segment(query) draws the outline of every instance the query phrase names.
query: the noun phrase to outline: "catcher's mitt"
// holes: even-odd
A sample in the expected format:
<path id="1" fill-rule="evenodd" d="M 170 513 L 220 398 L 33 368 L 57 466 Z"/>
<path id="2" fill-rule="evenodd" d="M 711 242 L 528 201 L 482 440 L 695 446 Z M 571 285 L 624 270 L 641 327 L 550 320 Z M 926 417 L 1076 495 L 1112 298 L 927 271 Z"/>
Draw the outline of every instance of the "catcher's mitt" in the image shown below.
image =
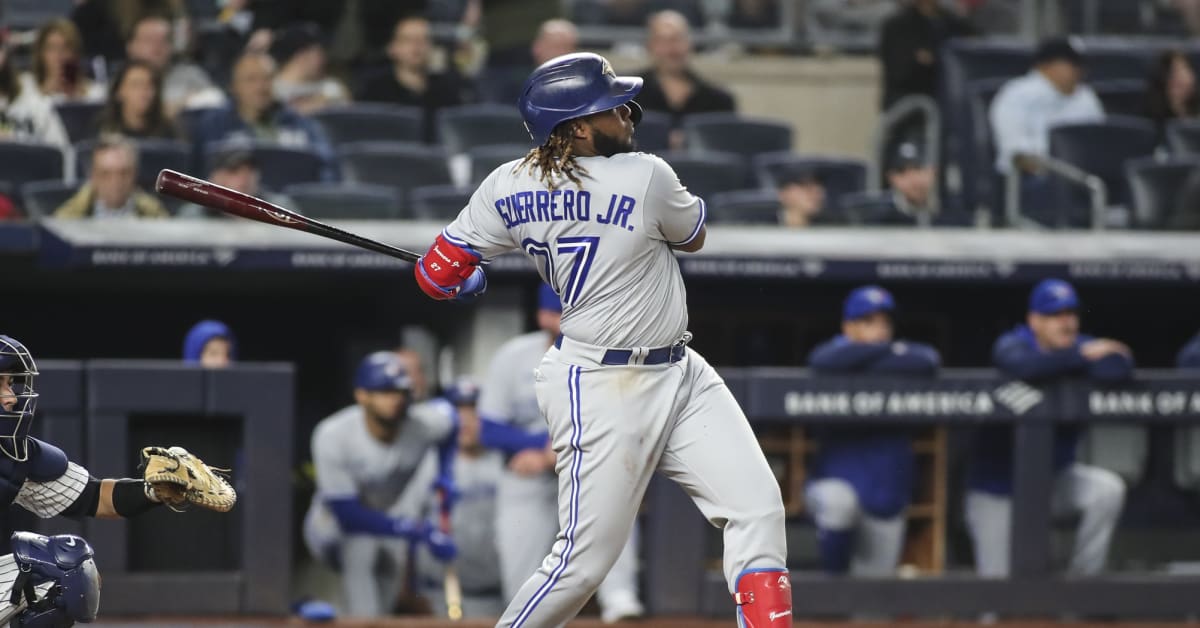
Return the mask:
<path id="1" fill-rule="evenodd" d="M 142 448 L 143 478 L 146 484 L 148 494 L 174 510 L 180 511 L 190 504 L 221 512 L 227 512 L 234 506 L 237 496 L 229 482 L 216 472 L 229 473 L 225 470 L 211 468 L 181 447 L 166 448 L 155 446 Z"/>

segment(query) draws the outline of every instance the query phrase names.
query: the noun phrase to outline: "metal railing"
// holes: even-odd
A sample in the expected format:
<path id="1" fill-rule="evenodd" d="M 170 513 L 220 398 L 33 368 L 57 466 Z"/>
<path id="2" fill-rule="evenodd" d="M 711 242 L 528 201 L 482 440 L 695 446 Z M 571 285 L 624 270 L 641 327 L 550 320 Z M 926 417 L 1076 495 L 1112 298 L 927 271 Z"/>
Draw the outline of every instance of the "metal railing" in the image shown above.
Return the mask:
<path id="1" fill-rule="evenodd" d="M 902 98 L 883 112 L 872 136 L 872 147 L 874 159 L 869 163 L 867 172 L 869 189 L 876 189 L 882 185 L 882 177 L 888 158 L 889 141 L 896 128 L 915 115 L 920 114 L 924 120 L 924 152 L 927 162 L 938 173 L 941 168 L 941 116 L 939 107 L 933 98 L 927 95 L 913 94 Z M 931 209 L 935 214 L 940 208 L 940 195 L 932 194 Z"/>
<path id="2" fill-rule="evenodd" d="M 1101 178 L 1085 171 L 1068 162 L 1048 156 L 1018 153 L 1017 157 L 1033 160 L 1038 166 L 1048 173 L 1087 190 L 1090 200 L 1092 230 L 1100 231 L 1106 229 L 1108 188 Z M 1009 226 L 1028 228 L 1032 227 L 1029 219 L 1022 214 L 1021 205 L 1021 180 L 1022 172 L 1015 167 L 1005 176 L 1005 215 Z"/>

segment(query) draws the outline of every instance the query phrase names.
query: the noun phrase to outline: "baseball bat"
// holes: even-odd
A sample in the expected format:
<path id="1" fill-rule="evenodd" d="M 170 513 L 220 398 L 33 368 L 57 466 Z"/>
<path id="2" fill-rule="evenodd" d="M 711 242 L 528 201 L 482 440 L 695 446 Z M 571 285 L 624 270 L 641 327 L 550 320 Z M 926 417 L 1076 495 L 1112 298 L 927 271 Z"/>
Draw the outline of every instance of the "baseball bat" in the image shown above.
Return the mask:
<path id="1" fill-rule="evenodd" d="M 462 619 L 462 591 L 454 563 L 452 562 L 446 565 L 444 580 L 444 588 L 448 617 L 453 621 L 458 621 Z M 450 514 L 449 499 L 445 489 L 439 489 L 440 503 L 440 509 L 439 526 L 442 532 L 448 535 L 452 533 Z"/>
<path id="2" fill-rule="evenodd" d="M 169 169 L 162 169 L 157 177 L 155 187 L 159 193 L 251 220 L 307 232 L 414 263 L 420 258 L 418 254 L 342 230 L 319 221 L 278 206 L 256 197 Z"/>

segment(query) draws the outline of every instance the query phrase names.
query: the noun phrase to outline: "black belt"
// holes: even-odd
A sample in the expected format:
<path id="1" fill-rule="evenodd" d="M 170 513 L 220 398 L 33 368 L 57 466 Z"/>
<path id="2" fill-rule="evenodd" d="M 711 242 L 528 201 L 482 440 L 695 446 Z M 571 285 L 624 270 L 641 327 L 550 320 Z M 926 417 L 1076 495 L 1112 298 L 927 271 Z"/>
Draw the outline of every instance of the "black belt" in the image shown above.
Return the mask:
<path id="1" fill-rule="evenodd" d="M 673 345 L 649 350 L 641 364 L 655 365 L 679 362 L 686 354 L 686 342 L 680 342 Z M 628 349 L 607 349 L 604 354 L 601 361 L 602 365 L 617 365 L 622 366 L 629 365 L 635 351 Z M 555 347 L 561 348 L 562 334 L 555 339 Z"/>

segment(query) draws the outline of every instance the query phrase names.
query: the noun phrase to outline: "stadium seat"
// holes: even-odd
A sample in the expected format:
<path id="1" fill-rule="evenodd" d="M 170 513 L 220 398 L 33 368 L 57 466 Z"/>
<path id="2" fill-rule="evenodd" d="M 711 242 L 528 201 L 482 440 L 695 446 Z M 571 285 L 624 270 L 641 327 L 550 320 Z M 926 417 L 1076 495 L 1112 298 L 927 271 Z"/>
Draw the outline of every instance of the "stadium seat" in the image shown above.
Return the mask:
<path id="1" fill-rule="evenodd" d="M 329 108 L 314 113 L 312 117 L 320 124 L 332 144 L 336 147 L 350 142 L 365 141 L 395 141 L 420 142 L 423 138 L 423 117 L 419 108 L 379 103 L 361 103 Z"/>
<path id="2" fill-rule="evenodd" d="M 64 102 L 56 105 L 56 109 L 67 133 L 69 140 L 72 144 L 95 138 L 97 134 L 96 121 L 104 107 L 104 103 L 92 102 Z"/>
<path id="3" fill-rule="evenodd" d="M 705 198 L 717 193 L 738 190 L 746 188 L 747 172 L 744 159 L 736 154 L 713 152 L 699 154 L 682 151 L 665 151 L 661 156 L 675 171 L 683 185 L 696 195 Z"/>
<path id="4" fill-rule="evenodd" d="M 34 219 L 49 217 L 64 203 L 78 191 L 79 186 L 75 184 L 69 184 L 60 179 L 28 182 L 20 186 L 21 205 L 27 217 Z"/>
<path id="5" fill-rule="evenodd" d="M 441 148 L 422 144 L 395 142 L 358 142 L 342 146 L 341 159 L 344 180 L 353 183 L 369 183 L 393 187 L 400 191 L 402 204 L 406 204 L 408 190 L 421 185 L 444 185 L 452 182 L 446 154 Z"/>
<path id="6" fill-rule="evenodd" d="M 52 18 L 70 15 L 76 3 L 71 0 L 5 0 L 3 8 L 4 27 L 14 31 L 34 31 Z"/>
<path id="7" fill-rule="evenodd" d="M 1060 125 L 1050 129 L 1049 154 L 1101 178 L 1107 186 L 1109 206 L 1129 203 L 1129 188 L 1126 182 L 1124 164 L 1128 160 L 1152 155 L 1157 147 L 1157 133 L 1153 123 L 1144 119 L 1122 116 L 1110 116 L 1099 122 Z M 1090 215 L 1085 212 L 1090 205 L 1086 192 L 1056 177 L 1053 181 L 1057 196 L 1057 203 L 1067 225 L 1080 227 L 1090 225 Z"/>
<path id="8" fill-rule="evenodd" d="M 730 224 L 763 224 L 778 225 L 780 204 L 776 192 L 769 190 L 740 190 L 714 194 L 708 201 L 708 221 L 713 223 Z"/>
<path id="9" fill-rule="evenodd" d="M 512 105 L 476 104 L 446 108 L 438 111 L 437 123 L 440 141 L 450 155 L 464 153 L 471 148 L 480 146 L 501 144 L 531 146 L 531 139 L 524 127 L 522 117 Z"/>
<path id="10" fill-rule="evenodd" d="M 137 184 L 145 190 L 152 191 L 158 174 L 161 169 L 167 168 L 183 172 L 190 172 L 191 148 L 184 142 L 168 140 L 140 140 L 135 142 L 139 150 L 139 159 L 137 177 Z M 79 180 L 85 180 L 89 175 L 92 164 L 92 155 L 97 141 L 85 141 L 76 145 L 76 170 Z"/>
<path id="11" fill-rule="evenodd" d="M 1084 60 L 1084 76 L 1086 81 L 1091 84 L 1113 80 L 1143 80 L 1149 75 L 1154 55 L 1156 51 L 1146 45 L 1096 44 L 1085 41 L 1083 48 Z"/>
<path id="12" fill-rule="evenodd" d="M 1176 155 L 1200 155 L 1200 120 L 1190 119 L 1172 120 L 1167 127 L 1167 141 L 1170 151 Z"/>
<path id="13" fill-rule="evenodd" d="M 472 188 L 464 188 L 451 185 L 431 185 L 414 187 L 410 193 L 410 204 L 412 208 L 412 212 L 416 218 L 429 220 L 448 221 L 454 219 L 468 203 L 473 192 Z"/>
<path id="14" fill-rule="evenodd" d="M 793 136 L 791 127 L 785 123 L 769 120 L 745 117 L 734 113 L 707 113 L 686 116 L 683 122 L 688 150 L 701 152 L 716 151 L 736 154 L 748 157 L 764 153 L 792 150 Z"/>
<path id="15" fill-rule="evenodd" d="M 239 148 L 252 151 L 261 174 L 261 182 L 263 186 L 272 190 L 280 190 L 291 184 L 319 181 L 325 164 L 318 154 L 310 150 L 263 143 L 247 144 L 241 141 L 211 143 L 206 148 L 205 174 L 210 172 L 216 155 L 223 151 Z"/>
<path id="16" fill-rule="evenodd" d="M 493 145 L 474 147 L 467 151 L 470 163 L 470 180 L 473 185 L 477 185 L 496 168 L 505 163 L 513 160 L 522 158 L 529 152 L 529 146 L 524 144 L 515 145 Z"/>
<path id="17" fill-rule="evenodd" d="M 636 148 L 640 151 L 654 153 L 659 153 L 670 149 L 669 142 L 669 137 L 671 129 L 671 119 L 669 115 L 659 112 L 647 111 L 636 128 L 635 133 Z"/>
<path id="18" fill-rule="evenodd" d="M 22 142 L 0 141 L 0 181 L 6 181 L 16 189 L 23 184 L 29 182 L 64 178 L 64 155 L 60 149 L 52 145 Z"/>
<path id="19" fill-rule="evenodd" d="M 293 200 L 298 210 L 307 216 L 324 219 L 369 219 L 381 220 L 410 217 L 402 215 L 398 194 L 394 187 L 357 183 L 326 183 L 319 182 L 288 185 L 282 192 Z"/>
<path id="20" fill-rule="evenodd" d="M 809 157 L 788 153 L 772 153 L 758 156 L 754 160 L 754 167 L 761 186 L 772 188 L 777 187 L 780 179 L 788 174 L 788 170 L 801 169 L 812 169 L 825 188 L 830 207 L 840 209 L 840 198 L 848 194 L 865 190 L 867 165 L 862 161 L 850 158 L 826 157 Z"/>
<path id="21" fill-rule="evenodd" d="M 1124 164 L 1131 196 L 1132 223 L 1134 227 L 1144 229 L 1164 229 L 1168 227 L 1185 184 L 1192 175 L 1200 170 L 1200 156 L 1160 162 L 1151 157 L 1133 160 Z"/>
<path id="22" fill-rule="evenodd" d="M 1146 99 L 1147 85 L 1144 79 L 1113 79 L 1112 80 L 1098 81 L 1090 83 L 1102 103 L 1106 115 L 1122 115 L 1142 117 L 1146 115 Z"/>
<path id="23" fill-rule="evenodd" d="M 965 113 L 962 139 L 963 145 L 958 163 L 961 173 L 963 206 L 973 208 L 981 206 L 993 207 L 999 213 L 1001 185 L 994 166 L 996 154 L 990 126 L 989 111 L 992 101 L 1008 78 L 989 78 L 972 81 L 967 88 L 969 106 Z"/>

